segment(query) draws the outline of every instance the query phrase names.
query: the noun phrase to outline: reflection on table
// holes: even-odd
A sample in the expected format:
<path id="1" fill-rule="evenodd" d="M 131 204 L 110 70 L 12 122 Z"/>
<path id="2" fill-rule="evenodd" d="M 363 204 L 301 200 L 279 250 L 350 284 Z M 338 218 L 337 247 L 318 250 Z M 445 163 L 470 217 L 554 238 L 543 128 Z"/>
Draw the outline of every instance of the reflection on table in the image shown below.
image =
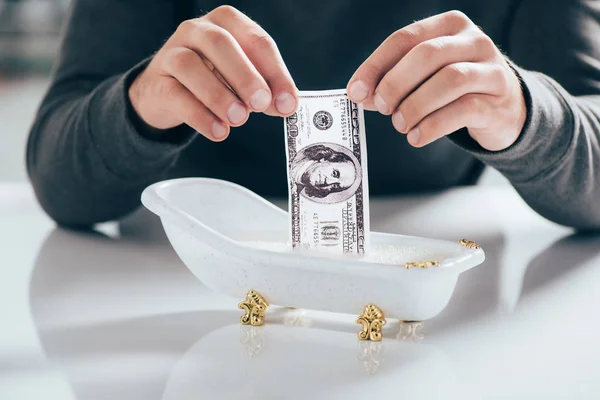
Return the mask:
<path id="1" fill-rule="evenodd" d="M 238 300 L 212 293 L 192 276 L 170 248 L 158 220 L 142 211 L 118 225 L 108 225 L 95 232 L 73 232 L 57 229 L 50 233 L 39 252 L 31 280 L 30 299 L 32 313 L 44 351 L 52 363 L 62 370 L 78 399 L 188 399 L 208 394 L 215 398 L 305 398 L 309 396 L 355 398 L 394 393 L 417 398 L 434 398 L 461 394 L 471 399 L 464 376 L 476 374 L 479 386 L 490 382 L 499 371 L 492 361 L 503 355 L 493 348 L 503 349 L 505 355 L 526 349 L 552 315 L 566 318 L 565 310 L 549 311 L 537 302 L 540 297 L 548 302 L 550 290 L 563 294 L 562 301 L 571 305 L 576 297 L 566 285 L 578 285 L 579 293 L 588 294 L 585 284 L 592 275 L 599 276 L 600 239 L 596 236 L 575 235 L 541 220 L 525 208 L 511 208 L 495 203 L 495 193 L 474 194 L 469 201 L 487 208 L 468 207 L 457 193 L 374 202 L 372 223 L 376 230 L 450 239 L 469 237 L 483 246 L 487 256 L 485 264 L 462 275 L 448 307 L 437 318 L 422 322 L 388 321 L 381 344 L 357 340 L 356 316 L 274 307 L 268 311 L 267 324 L 262 327 L 239 326 Z M 534 359 L 525 351 L 514 370 L 530 366 Z M 551 335 L 562 334 L 559 326 Z M 508 373 L 506 379 L 519 379 Z"/>

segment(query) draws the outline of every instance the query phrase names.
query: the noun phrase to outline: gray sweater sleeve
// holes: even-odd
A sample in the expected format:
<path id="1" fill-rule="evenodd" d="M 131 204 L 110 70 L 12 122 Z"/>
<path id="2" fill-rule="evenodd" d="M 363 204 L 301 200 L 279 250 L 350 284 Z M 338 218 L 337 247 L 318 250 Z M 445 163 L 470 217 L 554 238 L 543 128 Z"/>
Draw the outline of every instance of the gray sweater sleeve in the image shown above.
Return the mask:
<path id="1" fill-rule="evenodd" d="M 71 7 L 61 48 L 53 74 L 51 85 L 40 107 L 28 141 L 27 152 L 28 173 L 39 201 L 48 214 L 60 224 L 72 226 L 84 226 L 121 217 L 139 206 L 139 194 L 146 185 L 157 180 L 175 162 L 180 150 L 192 140 L 193 133 L 174 132 L 173 142 L 157 142 L 144 138 L 136 128 L 132 110 L 127 98 L 129 83 L 145 65 L 148 59 L 162 44 L 176 28 L 175 1 L 169 0 L 101 0 L 73 0 Z"/>
<path id="2" fill-rule="evenodd" d="M 500 152 L 489 152 L 482 149 L 463 132 L 453 137 L 453 141 L 505 175 L 527 203 L 540 214 L 555 222 L 582 230 L 600 230 L 600 5 L 597 1 L 581 0 L 525 0 L 517 7 L 508 40 L 508 56 L 519 66 L 512 65 L 521 79 L 528 110 L 526 123 L 519 139 L 509 148 Z"/>

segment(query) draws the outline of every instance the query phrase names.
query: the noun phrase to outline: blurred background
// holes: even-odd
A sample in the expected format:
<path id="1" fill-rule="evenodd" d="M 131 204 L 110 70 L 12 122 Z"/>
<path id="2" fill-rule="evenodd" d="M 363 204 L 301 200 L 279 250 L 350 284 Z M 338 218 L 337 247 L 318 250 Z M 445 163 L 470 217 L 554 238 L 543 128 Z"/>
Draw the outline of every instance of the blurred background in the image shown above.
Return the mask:
<path id="1" fill-rule="evenodd" d="M 27 181 L 24 156 L 26 140 L 34 115 L 48 84 L 53 60 L 58 49 L 61 25 L 65 19 L 70 0 L 0 0 L 0 181 L 12 181 L 23 182 Z M 482 184 L 500 184 L 506 182 L 500 174 L 488 168 L 482 178 Z"/>
<path id="2" fill-rule="evenodd" d="M 26 181 L 24 159 L 24 152 L 27 134 L 37 107 L 46 89 L 53 60 L 58 48 L 60 29 L 68 8 L 69 0 L 0 0 L 0 181 Z"/>

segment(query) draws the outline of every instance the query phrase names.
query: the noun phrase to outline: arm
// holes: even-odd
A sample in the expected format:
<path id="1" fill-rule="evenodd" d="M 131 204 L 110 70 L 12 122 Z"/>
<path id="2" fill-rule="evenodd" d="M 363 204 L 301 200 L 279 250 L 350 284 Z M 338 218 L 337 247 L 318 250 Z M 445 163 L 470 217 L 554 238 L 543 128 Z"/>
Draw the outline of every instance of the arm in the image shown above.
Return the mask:
<path id="1" fill-rule="evenodd" d="M 399 30 L 386 39 L 355 73 L 348 85 L 348 93 L 356 101 L 363 101 L 366 107 L 392 116 L 392 123 L 399 132 L 406 134 L 408 142 L 415 147 L 422 147 L 445 136 L 506 176 L 529 205 L 548 219 L 583 230 L 600 229 L 600 39 L 600 8 L 597 2 L 589 0 L 524 0 L 519 3 L 509 24 L 508 54 L 519 66 L 506 59 L 493 42 L 465 15 L 455 11 L 424 19 Z"/>
<path id="2" fill-rule="evenodd" d="M 519 66 L 515 68 L 522 80 L 528 114 L 524 128 L 517 142 L 504 151 L 497 153 L 483 151 L 472 146 L 468 147 L 485 163 L 496 168 L 506 176 L 528 204 L 540 214 L 553 221 L 582 230 L 600 230 L 600 7 L 598 2 L 585 0 L 541 1 L 523 1 L 516 11 L 508 45 L 508 54 Z"/>
<path id="3" fill-rule="evenodd" d="M 145 64 L 139 62 L 151 56 L 176 27 L 173 1 L 158 1 L 74 0 L 71 5 L 62 44 L 49 89 L 41 104 L 28 141 L 27 162 L 28 172 L 39 202 L 52 218 L 64 225 L 83 226 L 120 217 L 135 209 L 139 203 L 139 192 L 175 162 L 179 149 L 186 143 L 162 143 L 148 140 L 141 136 L 133 125 L 126 95 L 128 86 Z"/>
<path id="4" fill-rule="evenodd" d="M 42 207 L 61 225 L 84 226 L 121 217 L 138 206 L 140 193 L 145 186 L 160 179 L 174 165 L 179 153 L 193 138 L 196 131 L 212 141 L 226 140 L 230 127 L 244 125 L 251 111 L 280 116 L 293 114 L 297 103 L 297 90 L 273 40 L 261 27 L 233 7 L 221 6 L 199 18 L 184 19 L 190 15 L 174 15 L 190 2 L 183 0 L 123 1 L 74 0 L 51 87 L 42 104 L 30 135 L 27 154 L 28 172 Z"/>

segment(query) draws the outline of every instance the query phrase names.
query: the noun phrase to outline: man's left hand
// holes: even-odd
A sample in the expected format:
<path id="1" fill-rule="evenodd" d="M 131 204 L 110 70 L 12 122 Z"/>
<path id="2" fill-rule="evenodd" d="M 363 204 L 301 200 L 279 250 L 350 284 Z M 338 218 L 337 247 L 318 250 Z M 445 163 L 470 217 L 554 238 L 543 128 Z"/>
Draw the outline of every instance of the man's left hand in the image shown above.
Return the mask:
<path id="1" fill-rule="evenodd" d="M 503 150 L 515 142 L 521 133 L 526 117 L 526 108 L 519 80 L 491 39 L 486 35 L 462 12 L 452 11 L 416 22 L 395 32 L 385 40 L 357 70 L 348 85 L 348 94 L 353 101 L 364 104 L 366 109 L 377 110 L 383 114 L 392 116 L 393 125 L 399 132 L 407 133 L 409 143 L 416 147 L 421 147 L 464 127 L 468 129 L 470 136 L 484 148 L 491 151 Z"/>

